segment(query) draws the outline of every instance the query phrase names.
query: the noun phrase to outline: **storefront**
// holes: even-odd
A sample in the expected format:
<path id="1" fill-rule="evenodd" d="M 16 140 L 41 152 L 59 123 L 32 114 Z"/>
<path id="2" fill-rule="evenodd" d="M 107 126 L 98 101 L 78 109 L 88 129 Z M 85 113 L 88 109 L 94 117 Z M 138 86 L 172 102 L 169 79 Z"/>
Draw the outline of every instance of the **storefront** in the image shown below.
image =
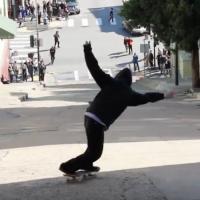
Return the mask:
<path id="1" fill-rule="evenodd" d="M 17 17 L 19 6 L 24 6 L 24 3 L 23 5 L 24 1 L 22 0 L 8 0 L 8 17 L 12 19 L 16 19 Z"/>

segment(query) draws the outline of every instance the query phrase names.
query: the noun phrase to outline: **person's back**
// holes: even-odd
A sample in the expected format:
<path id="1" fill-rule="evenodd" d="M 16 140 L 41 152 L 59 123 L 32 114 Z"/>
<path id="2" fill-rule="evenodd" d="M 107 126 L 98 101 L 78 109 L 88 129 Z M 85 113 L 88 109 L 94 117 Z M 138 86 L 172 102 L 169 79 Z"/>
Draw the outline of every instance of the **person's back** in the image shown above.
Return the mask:
<path id="1" fill-rule="evenodd" d="M 55 47 L 51 47 L 50 49 L 50 53 L 53 54 L 55 54 Z"/>
<path id="2" fill-rule="evenodd" d="M 112 77 L 101 70 L 91 50 L 90 51 L 90 46 L 86 46 L 84 50 L 85 54 L 85 57 L 88 68 L 94 79 L 101 89 L 101 90 L 96 96 L 93 101 L 88 108 L 87 111 L 92 113 L 99 117 L 106 125 L 108 128 L 112 124 L 119 115 L 124 111 L 127 106 L 134 106 L 146 103 L 146 97 L 144 98 L 136 92 L 131 89 L 132 79 L 132 72 L 127 68 L 123 69 L 117 74 L 115 78 Z"/>
<path id="3" fill-rule="evenodd" d="M 114 81 L 111 81 L 109 85 L 107 85 L 101 89 L 101 90 L 96 96 L 90 105 L 87 110 L 87 112 L 95 113 L 99 118 L 103 120 L 103 121 L 107 126 L 107 127 L 114 122 L 117 117 L 124 111 L 129 103 L 132 93 L 132 91 L 129 85 L 127 85 L 124 83 L 113 80 Z"/>
<path id="4" fill-rule="evenodd" d="M 133 59 L 133 63 L 138 63 L 138 57 L 134 52 Z"/>

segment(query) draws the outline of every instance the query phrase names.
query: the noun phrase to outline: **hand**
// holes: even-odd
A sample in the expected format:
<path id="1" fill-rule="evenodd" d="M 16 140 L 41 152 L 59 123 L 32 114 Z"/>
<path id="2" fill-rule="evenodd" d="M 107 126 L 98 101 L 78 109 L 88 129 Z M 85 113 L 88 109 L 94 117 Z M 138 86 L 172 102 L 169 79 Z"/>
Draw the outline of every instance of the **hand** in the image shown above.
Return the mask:
<path id="1" fill-rule="evenodd" d="M 170 91 L 165 94 L 165 98 L 173 98 L 175 96 L 175 92 L 174 91 Z"/>
<path id="2" fill-rule="evenodd" d="M 91 51 L 92 50 L 91 43 L 90 41 L 86 41 L 84 45 L 83 44 L 84 48 L 84 51 Z"/>

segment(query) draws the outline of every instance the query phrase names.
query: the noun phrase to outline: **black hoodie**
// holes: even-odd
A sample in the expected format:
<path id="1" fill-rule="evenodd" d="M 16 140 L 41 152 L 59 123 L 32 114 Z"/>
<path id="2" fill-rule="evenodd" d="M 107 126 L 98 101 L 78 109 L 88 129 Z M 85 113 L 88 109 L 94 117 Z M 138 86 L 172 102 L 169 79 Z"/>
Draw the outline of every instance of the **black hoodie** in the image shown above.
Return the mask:
<path id="1" fill-rule="evenodd" d="M 160 93 L 149 93 L 141 94 L 136 92 L 132 90 L 131 86 L 132 82 L 132 76 L 131 71 L 127 68 L 123 69 L 117 74 L 115 78 L 113 78 L 109 75 L 104 72 L 99 66 L 97 61 L 92 52 L 92 49 L 90 43 L 84 45 L 84 49 L 85 59 L 87 66 L 90 72 L 94 79 L 101 89 L 99 93 L 96 96 L 87 109 L 87 111 L 93 114 L 99 118 L 102 122 L 106 124 L 107 128 L 115 121 L 126 108 L 128 106 L 136 106 L 150 102 L 154 102 L 160 100 L 164 98 L 164 94 Z"/>

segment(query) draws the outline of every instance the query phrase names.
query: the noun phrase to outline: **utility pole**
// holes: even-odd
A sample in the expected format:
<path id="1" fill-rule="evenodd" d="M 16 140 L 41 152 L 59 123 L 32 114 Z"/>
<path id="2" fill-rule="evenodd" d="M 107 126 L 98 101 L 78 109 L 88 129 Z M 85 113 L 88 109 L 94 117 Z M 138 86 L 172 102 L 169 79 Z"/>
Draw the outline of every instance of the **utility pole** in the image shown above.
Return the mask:
<path id="1" fill-rule="evenodd" d="M 39 38 L 38 23 L 38 15 L 39 13 L 37 0 L 35 0 L 36 8 L 36 37 L 37 43 L 36 41 L 37 47 L 37 58 L 38 64 L 39 66 L 40 56 L 40 49 Z"/>
<path id="2" fill-rule="evenodd" d="M 175 49 L 175 85 L 178 86 L 179 84 L 179 75 L 178 64 L 179 66 L 178 61 L 178 46 L 176 42 L 175 46 L 176 44 Z"/>
<path id="3" fill-rule="evenodd" d="M 153 44 L 154 50 L 153 48 L 154 52 L 154 67 L 156 67 L 156 56 L 155 49 L 156 45 L 157 45 L 155 40 L 156 40 L 155 34 L 153 32 Z"/>
<path id="4" fill-rule="evenodd" d="M 12 10 L 13 14 L 13 19 L 15 20 L 17 16 L 16 11 L 16 4 L 15 0 L 12 0 L 11 3 Z"/>

